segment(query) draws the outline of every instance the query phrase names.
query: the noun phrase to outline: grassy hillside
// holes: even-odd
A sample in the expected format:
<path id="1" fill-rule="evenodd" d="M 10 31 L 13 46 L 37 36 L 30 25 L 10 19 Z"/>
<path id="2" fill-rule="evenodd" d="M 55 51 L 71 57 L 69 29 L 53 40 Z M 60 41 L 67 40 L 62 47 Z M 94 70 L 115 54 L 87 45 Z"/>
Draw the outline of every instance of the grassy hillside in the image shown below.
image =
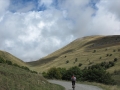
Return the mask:
<path id="1" fill-rule="evenodd" d="M 115 58 L 117 58 L 117 62 L 116 62 L 114 67 L 111 67 L 111 68 L 107 70 L 112 73 L 113 72 L 116 70 L 120 70 L 120 36 L 118 35 L 114 35 L 116 36 L 91 36 L 77 39 L 66 46 L 45 57 L 39 60 L 27 63 L 31 66 L 31 69 L 41 72 L 46 71 L 50 68 L 53 67 L 62 67 L 69 68 L 73 66 L 79 66 L 79 64 L 83 64 L 82 65 L 80 68 L 82 69 L 98 63 L 105 62 L 114 61 Z"/>
<path id="2" fill-rule="evenodd" d="M 112 77 L 115 81 L 117 85 L 118 86 L 102 86 L 107 89 L 104 90 L 120 90 L 117 88 L 120 88 L 120 54 L 120 35 L 116 35 L 112 36 L 91 36 L 87 37 L 79 38 L 75 40 L 66 46 L 60 49 L 45 57 L 36 61 L 27 63 L 32 67 L 30 68 L 39 72 L 43 72 L 46 71 L 52 67 L 63 67 L 68 69 L 69 68 L 75 66 L 79 66 L 80 68 L 81 69 L 88 68 L 88 67 L 93 65 L 100 64 L 102 62 L 107 62 L 105 63 L 113 62 L 116 64 L 112 67 L 106 70 L 112 74 Z"/>
<path id="3" fill-rule="evenodd" d="M 4 59 L 5 60 L 7 60 L 12 61 L 12 62 L 17 64 L 21 66 L 27 66 L 27 64 L 18 58 L 7 52 L 3 51 L 0 50 L 0 57 Z"/>
<path id="4" fill-rule="evenodd" d="M 64 90 L 64 88 L 60 86 L 51 84 L 44 79 L 44 78 L 37 74 L 31 73 L 25 70 L 18 67 L 17 67 L 10 65 L 0 63 L 0 90 Z"/>

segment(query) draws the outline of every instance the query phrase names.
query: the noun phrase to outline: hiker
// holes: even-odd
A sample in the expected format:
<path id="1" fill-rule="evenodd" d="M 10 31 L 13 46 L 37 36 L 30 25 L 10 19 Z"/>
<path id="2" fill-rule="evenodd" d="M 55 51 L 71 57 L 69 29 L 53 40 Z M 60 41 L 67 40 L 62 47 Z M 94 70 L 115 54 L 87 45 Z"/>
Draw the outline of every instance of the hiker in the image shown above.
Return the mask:
<path id="1" fill-rule="evenodd" d="M 75 85 L 76 77 L 74 75 L 71 77 L 72 85 L 72 86 Z"/>

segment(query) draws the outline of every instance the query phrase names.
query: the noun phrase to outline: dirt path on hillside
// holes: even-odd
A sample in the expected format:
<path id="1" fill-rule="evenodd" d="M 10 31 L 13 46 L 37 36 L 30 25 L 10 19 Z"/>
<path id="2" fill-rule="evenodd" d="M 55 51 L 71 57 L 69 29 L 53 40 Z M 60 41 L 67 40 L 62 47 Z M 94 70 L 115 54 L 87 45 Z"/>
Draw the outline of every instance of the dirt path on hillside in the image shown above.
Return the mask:
<path id="1" fill-rule="evenodd" d="M 89 85 L 81 84 L 77 84 L 76 82 L 76 86 L 75 90 L 104 90 L 96 86 Z M 71 82 L 64 81 L 52 80 L 47 80 L 51 83 L 58 84 L 66 88 L 66 90 L 72 90 L 72 87 Z"/>

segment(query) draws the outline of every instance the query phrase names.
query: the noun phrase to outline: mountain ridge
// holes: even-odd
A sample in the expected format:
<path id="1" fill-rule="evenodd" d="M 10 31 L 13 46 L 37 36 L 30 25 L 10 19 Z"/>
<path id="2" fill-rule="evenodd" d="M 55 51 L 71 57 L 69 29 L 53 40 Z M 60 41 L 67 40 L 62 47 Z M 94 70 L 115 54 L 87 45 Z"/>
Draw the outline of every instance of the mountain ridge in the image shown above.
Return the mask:
<path id="1" fill-rule="evenodd" d="M 71 44 L 79 41 L 79 40 L 83 40 L 83 39 L 91 37 L 89 38 L 93 38 L 94 36 L 87 36 L 85 37 L 79 38 L 69 43 L 69 44 L 62 48 L 44 57 L 39 59 L 39 60 L 28 62 L 27 63 L 31 65 L 34 65 L 31 63 L 36 63 L 37 65 L 39 61 L 48 59 L 45 57 L 48 57 L 53 54 L 65 48 Z M 71 51 L 74 49 L 69 49 L 71 50 L 67 50 L 59 54 L 61 54 L 61 55 Z M 58 56 L 54 57 L 53 58 L 54 59 L 58 57 Z M 52 58 L 48 58 L 50 61 Z M 97 37 L 98 37 L 100 36 L 95 36 Z M 45 58 L 46 58 L 47 59 L 45 59 Z"/>
<path id="2" fill-rule="evenodd" d="M 102 62 L 107 61 L 109 62 L 110 61 L 114 60 L 114 58 L 120 58 L 119 54 L 120 42 L 120 35 L 116 35 L 102 36 L 98 35 L 100 36 L 89 36 L 81 38 L 79 38 L 73 41 L 64 47 L 48 55 L 47 56 L 40 59 L 36 61 L 26 63 L 28 64 L 35 70 L 40 71 L 40 72 L 48 70 L 51 67 L 62 67 L 69 68 L 76 65 L 78 66 L 79 63 L 82 63 L 82 68 L 88 67 L 90 63 L 94 63 L 93 64 Z M 110 59 L 110 57 L 106 57 L 107 53 L 108 55 L 109 53 L 113 55 Z M 119 61 L 117 66 L 116 64 L 116 70 L 118 70 L 119 65 Z M 75 62 L 76 57 L 78 60 L 78 62 Z M 116 53 L 112 51 L 115 50 L 116 50 Z M 69 62 L 67 65 L 66 62 L 69 61 Z M 102 58 L 101 60 L 100 62 L 100 58 Z M 95 53 L 94 51 L 95 49 Z M 112 71 L 113 73 L 113 70 Z"/>

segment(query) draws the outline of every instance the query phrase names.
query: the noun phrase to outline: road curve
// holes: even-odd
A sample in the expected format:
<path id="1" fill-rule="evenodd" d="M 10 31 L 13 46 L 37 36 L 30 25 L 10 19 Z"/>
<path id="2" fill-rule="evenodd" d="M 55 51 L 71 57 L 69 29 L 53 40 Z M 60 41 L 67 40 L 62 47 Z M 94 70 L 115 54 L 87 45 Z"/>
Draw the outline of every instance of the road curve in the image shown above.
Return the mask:
<path id="1" fill-rule="evenodd" d="M 100 88 L 99 87 L 90 85 L 80 84 L 76 83 L 76 85 L 75 90 L 104 90 Z M 52 80 L 47 80 L 51 83 L 52 83 L 60 85 L 66 88 L 66 90 L 72 90 L 72 87 L 71 82 L 64 81 Z"/>

